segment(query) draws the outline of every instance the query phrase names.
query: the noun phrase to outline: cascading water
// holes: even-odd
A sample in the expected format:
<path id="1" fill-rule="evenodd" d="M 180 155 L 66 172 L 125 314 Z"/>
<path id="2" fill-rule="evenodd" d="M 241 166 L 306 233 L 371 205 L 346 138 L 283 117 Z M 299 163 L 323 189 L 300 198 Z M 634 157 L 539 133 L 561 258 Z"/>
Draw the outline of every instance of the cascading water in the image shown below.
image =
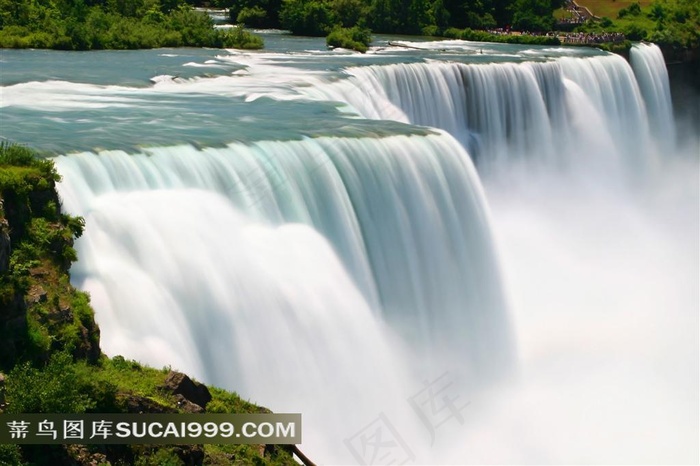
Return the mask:
<path id="1" fill-rule="evenodd" d="M 659 48 L 652 44 L 638 44 L 630 50 L 630 61 L 643 96 L 651 122 L 651 130 L 656 140 L 663 144 L 662 149 L 671 152 L 675 149 L 676 136 L 669 84 L 663 56 Z"/>
<path id="2" fill-rule="evenodd" d="M 54 159 L 63 178 L 60 190 L 66 210 L 86 217 L 87 230 L 77 244 L 80 260 L 71 270 L 76 285 L 91 292 L 105 351 L 158 365 L 171 364 L 208 382 L 227 387 L 277 411 L 303 412 L 305 452 L 320 462 L 388 464 L 363 455 L 365 427 L 383 421 L 385 438 L 403 446 L 391 458 L 424 463 L 668 462 L 698 460 L 695 448 L 698 374 L 689 364 L 697 360 L 697 265 L 688 262 L 688 251 L 697 253 L 697 182 L 688 179 L 697 157 L 664 160 L 661 149 L 675 146 L 667 79 L 657 47 L 637 44 L 632 51 L 633 69 L 621 57 L 592 51 L 478 45 L 456 41 L 431 52 L 431 43 L 421 43 L 422 51 L 389 48 L 362 57 L 324 52 L 241 54 L 182 58 L 187 70 L 215 69 L 218 76 L 162 78 L 152 88 L 54 82 L 9 84 L 1 89 L 9 123 L 31 121 L 48 129 L 42 137 L 52 149 L 64 138 L 81 151 Z M 159 68 L 148 75 L 179 75 L 166 65 L 171 53 L 158 56 Z M 481 172 L 485 194 L 469 155 Z M 14 133 L 21 136 L 27 126 L 17 124 Z M 639 442 L 648 435 L 659 442 Z"/>
<path id="3" fill-rule="evenodd" d="M 224 149 L 211 148 L 200 151 L 188 146 L 154 149 L 131 157 L 124 152 L 88 153 L 56 159 L 61 174 L 75 181 L 60 192 L 68 210 L 85 214 L 89 222 L 93 215 L 122 218 L 122 208 L 112 214 L 95 207 L 103 197 L 125 192 L 174 191 L 197 189 L 212 191 L 228 197 L 243 216 L 270 224 L 303 223 L 313 227 L 332 244 L 363 294 L 368 306 L 406 333 L 409 341 L 434 352 L 444 346 L 452 353 L 462 347 L 464 360 L 473 364 L 477 374 L 502 372 L 508 358 L 507 320 L 480 185 L 468 156 L 448 135 L 433 135 L 369 139 L 323 138 L 298 141 L 262 142 L 252 145 L 232 144 Z M 138 242 L 125 232 L 115 236 L 128 244 L 116 250 L 129 249 L 139 271 L 149 248 L 128 246 Z M 74 277 L 102 277 L 99 254 L 93 260 L 74 266 Z M 97 226 L 87 233 L 86 244 L 105 233 Z M 201 338 L 189 352 L 206 346 L 207 333 L 193 332 Z M 217 275 L 220 279 L 241 280 L 238 272 Z M 218 309 L 223 313 L 236 306 L 230 303 Z M 174 282 L 174 291 L 182 290 L 182 283 Z M 114 300 L 122 292 L 114 288 Z M 304 312 L 302 302 L 295 312 Z M 115 259 L 103 257 L 109 265 Z M 114 229 L 116 219 L 107 224 Z M 211 378 L 215 371 L 204 371 Z"/>
<path id="4" fill-rule="evenodd" d="M 351 68 L 348 72 L 359 92 L 345 92 L 349 102 L 367 118 L 392 119 L 445 129 L 468 148 L 482 169 L 519 160 L 535 159 L 536 164 L 576 163 L 587 156 L 580 151 L 604 153 L 608 164 L 612 154 L 626 158 L 628 167 L 646 168 L 652 155 L 649 146 L 647 113 L 637 82 L 627 62 L 617 55 L 585 59 L 565 57 L 555 62 L 534 62 L 481 65 L 449 64 L 405 64 Z M 659 119 L 669 118 L 668 79 L 664 83 L 657 70 L 656 55 L 649 51 L 650 60 L 643 61 L 646 74 L 656 79 L 645 87 L 647 94 L 653 95 L 653 108 L 667 106 Z M 658 136 L 673 138 L 672 130 L 664 129 Z M 663 124 L 666 129 L 672 124 L 672 118 Z M 380 97 L 368 101 L 367 95 Z"/>
<path id="5" fill-rule="evenodd" d="M 480 185 L 468 155 L 450 136 L 439 134 L 379 138 L 325 138 L 260 143 L 197 150 L 189 146 L 153 149 L 134 155 L 116 151 L 56 158 L 58 169 L 71 182 L 60 190 L 66 209 L 83 214 L 91 227 L 79 245 L 86 258 L 71 269 L 78 286 L 90 291 L 100 315 L 99 324 L 114 330 L 102 336 L 105 348 L 153 362 L 171 358 L 180 367 L 192 368 L 198 377 L 285 406 L 297 405 L 312 422 L 341 425 L 349 420 L 344 409 L 329 418 L 331 407 L 317 402 L 329 390 L 364 406 L 352 416 L 359 426 L 371 413 L 366 410 L 400 390 L 400 381 L 410 380 L 409 372 L 388 342 L 402 336 L 402 354 L 414 352 L 414 367 L 445 367 L 451 358 L 459 359 L 463 375 L 482 382 L 505 373 L 511 358 L 509 328 Z M 279 381 L 299 388 L 279 394 Z M 168 325 L 157 325 L 164 309 L 168 311 Z M 373 380 L 382 391 L 366 389 L 366 380 Z M 300 392 L 313 404 L 298 401 Z"/>

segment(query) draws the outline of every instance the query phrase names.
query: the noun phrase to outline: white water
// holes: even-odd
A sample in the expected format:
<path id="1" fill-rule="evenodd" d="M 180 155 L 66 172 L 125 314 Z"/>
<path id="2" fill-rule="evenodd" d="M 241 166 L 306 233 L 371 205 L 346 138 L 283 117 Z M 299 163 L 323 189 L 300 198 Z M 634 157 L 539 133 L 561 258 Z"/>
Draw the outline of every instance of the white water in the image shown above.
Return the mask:
<path id="1" fill-rule="evenodd" d="M 535 62 L 474 65 L 427 63 L 423 64 L 359 67 L 347 70 L 354 78 L 355 92 L 344 91 L 344 97 L 367 118 L 392 119 L 441 128 L 449 132 L 470 149 L 482 170 L 526 160 L 535 165 L 591 165 L 590 157 L 596 157 L 596 169 L 619 170 L 618 163 L 624 162 L 627 170 L 646 171 L 651 163 L 654 153 L 648 133 L 649 124 L 642 95 L 632 70 L 622 57 L 615 55 L 585 59 L 565 57 L 554 62 Z M 660 106 L 662 101 L 669 107 L 668 80 L 663 81 L 650 70 L 658 70 L 656 59 L 657 48 L 652 48 L 643 82 L 650 95 L 659 87 L 661 95 L 655 95 L 653 105 Z M 658 137 L 674 139 L 671 119 L 664 123 L 665 129 L 659 130 Z M 659 119 L 670 117 L 669 109 Z"/>
<path id="2" fill-rule="evenodd" d="M 304 413 L 311 428 L 308 442 L 317 453 L 338 450 L 337 439 L 325 439 L 314 430 L 324 426 L 359 425 L 390 404 L 416 371 L 457 367 L 461 377 L 482 382 L 504 373 L 511 358 L 509 329 L 480 186 L 468 155 L 447 135 L 374 139 L 326 139 L 261 143 L 200 151 L 188 146 L 158 149 L 131 156 L 121 152 L 87 153 L 56 159 L 60 172 L 72 182 L 61 190 L 66 209 L 84 214 L 89 227 L 79 247 L 82 260 L 71 269 L 79 286 L 90 291 L 105 331 L 102 341 L 107 351 L 155 363 L 167 360 L 212 383 L 234 388 L 277 409 L 292 407 Z M 338 396 L 357 404 L 352 413 L 336 405 Z"/>
<path id="3" fill-rule="evenodd" d="M 631 50 L 630 61 L 644 97 L 651 123 L 651 130 L 656 140 L 662 143 L 661 150 L 673 152 L 675 148 L 676 133 L 668 78 L 664 72 L 665 66 L 664 58 L 659 48 L 651 44 L 640 44 Z"/>
<path id="4" fill-rule="evenodd" d="M 670 107 L 667 81 L 655 47 L 644 46 L 634 51 L 636 76 L 620 57 L 564 58 L 548 63 L 473 65 L 442 63 L 349 68 L 350 78 L 299 91 L 316 99 L 340 99 L 364 116 L 438 127 L 450 133 L 382 138 L 324 138 L 243 144 L 197 150 L 190 146 L 151 149 L 130 156 L 122 152 L 85 153 L 56 159 L 64 180 L 61 193 L 67 210 L 87 216 L 88 229 L 78 245 L 81 260 L 72 271 L 80 286 L 91 291 L 107 352 L 188 370 L 208 382 L 224 385 L 277 410 L 304 413 L 304 451 L 321 462 L 357 462 L 345 443 L 383 411 L 419 463 L 669 463 L 698 461 L 698 246 L 698 158 L 660 152 L 673 136 L 673 125 L 650 132 L 651 108 Z M 446 371 L 462 414 L 430 432 L 407 400 Z M 484 174 L 493 223 L 473 166 L 457 140 L 472 150 Z M 278 74 L 271 95 L 288 86 Z M 220 77 L 207 85 L 221 81 L 229 93 L 236 85 Z M 492 229 L 501 253 L 493 251 Z"/>

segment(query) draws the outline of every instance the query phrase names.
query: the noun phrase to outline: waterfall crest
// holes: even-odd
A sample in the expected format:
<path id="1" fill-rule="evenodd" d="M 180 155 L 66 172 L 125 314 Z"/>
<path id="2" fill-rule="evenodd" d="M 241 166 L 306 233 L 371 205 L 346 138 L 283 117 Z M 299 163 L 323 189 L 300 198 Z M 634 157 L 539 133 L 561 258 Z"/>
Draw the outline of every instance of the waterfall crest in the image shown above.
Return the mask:
<path id="1" fill-rule="evenodd" d="M 68 210 L 85 215 L 88 225 L 106 221 L 110 228 L 90 227 L 78 248 L 87 260 L 73 268 L 75 276 L 100 281 L 106 256 L 90 253 L 90 243 L 105 233 L 126 244 L 118 247 L 140 269 L 144 262 L 159 261 L 149 256 L 158 243 L 169 244 L 166 238 L 158 239 L 158 221 L 143 218 L 153 236 L 143 239 L 117 226 L 130 216 L 112 203 L 102 205 L 102 199 L 123 196 L 137 197 L 152 192 L 181 192 L 193 189 L 209 191 L 228 198 L 237 214 L 273 229 L 290 224 L 304 224 L 315 229 L 330 243 L 365 300 L 367 307 L 396 327 L 407 340 L 437 354 L 457 349 L 477 373 L 501 372 L 507 364 L 509 339 L 506 314 L 482 190 L 469 156 L 454 139 L 445 133 L 425 137 L 397 136 L 386 138 L 323 138 L 281 142 L 262 142 L 250 145 L 231 144 L 225 148 L 207 148 L 200 151 L 190 146 L 149 149 L 133 156 L 120 151 L 80 154 L 57 158 L 57 165 L 65 180 L 60 191 Z M 242 271 L 228 272 L 211 263 L 211 281 L 242 280 Z M 104 291 L 115 300 L 120 294 L 121 286 Z M 194 331 L 191 338 L 208 340 L 208 334 Z M 144 302 L 144 312 L 168 312 L 157 306 L 150 310 Z M 234 227 L 222 229 L 223 237 L 234 233 Z M 152 270 L 149 274 L 157 284 L 160 272 Z M 200 218 L 202 225 L 218 221 L 214 218 Z M 294 312 L 306 313 L 302 302 Z M 180 292 L 181 284 L 171 288 L 174 295 Z M 229 306 L 220 306 L 216 312 L 228 312 Z M 199 305 L 188 312 L 205 312 Z M 123 234 L 110 234 L 110 229 L 118 229 Z M 142 241 L 153 241 L 152 249 Z M 270 286 L 288 286 L 281 282 Z"/>
<path id="2" fill-rule="evenodd" d="M 645 173 L 653 163 L 659 147 L 675 139 L 667 76 L 660 50 L 653 44 L 639 44 L 632 48 L 632 68 L 622 57 L 613 54 L 584 58 L 565 57 L 544 62 L 477 64 L 445 63 L 419 63 L 356 67 L 347 70 L 356 92 L 345 91 L 337 94 L 366 118 L 389 119 L 444 129 L 468 148 L 480 169 L 526 160 L 536 164 L 579 164 L 592 151 L 603 156 L 610 169 Z M 335 86 L 348 86 L 347 82 Z"/>

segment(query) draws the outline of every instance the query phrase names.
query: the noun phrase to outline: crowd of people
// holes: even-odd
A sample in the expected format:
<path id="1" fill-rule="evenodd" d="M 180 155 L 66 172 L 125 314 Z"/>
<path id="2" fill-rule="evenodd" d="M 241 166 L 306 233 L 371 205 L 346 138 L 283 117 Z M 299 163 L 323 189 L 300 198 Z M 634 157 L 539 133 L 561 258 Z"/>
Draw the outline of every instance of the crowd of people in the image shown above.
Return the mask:
<path id="1" fill-rule="evenodd" d="M 589 32 L 587 33 L 580 32 L 576 33 L 559 33 L 558 36 L 561 42 L 565 44 L 590 44 L 613 43 L 619 43 L 624 42 L 625 38 L 624 34 L 617 32 L 605 32 L 595 33 Z"/>
<path id="2" fill-rule="evenodd" d="M 495 35 L 519 35 L 538 36 L 557 37 L 562 44 L 590 44 L 613 43 L 619 43 L 624 42 L 625 38 L 624 34 L 619 32 L 573 32 L 551 31 L 546 33 L 523 31 L 514 31 L 507 28 L 490 29 L 488 32 Z"/>

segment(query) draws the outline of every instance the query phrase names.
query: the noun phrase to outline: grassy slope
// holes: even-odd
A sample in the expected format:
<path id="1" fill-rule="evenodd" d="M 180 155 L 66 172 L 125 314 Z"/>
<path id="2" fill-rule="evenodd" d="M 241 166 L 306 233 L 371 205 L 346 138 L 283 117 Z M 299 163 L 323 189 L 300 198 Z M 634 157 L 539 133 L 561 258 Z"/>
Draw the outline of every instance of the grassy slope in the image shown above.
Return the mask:
<path id="1" fill-rule="evenodd" d="M 607 17 L 613 19 L 617 18 L 617 15 L 620 10 L 629 6 L 634 3 L 639 3 L 642 8 L 649 6 L 653 0 L 575 0 L 579 6 L 586 7 L 596 16 L 601 17 Z"/>
<path id="2" fill-rule="evenodd" d="M 580 0 L 579 4 L 587 7 L 603 20 L 599 21 L 589 21 L 576 27 L 577 31 L 590 33 L 621 32 L 631 41 L 647 40 L 658 44 L 662 49 L 667 62 L 695 61 L 700 59 L 700 0 L 639 0 L 640 10 L 634 11 L 628 8 L 638 2 L 630 0 Z M 624 7 L 626 9 L 624 17 L 620 18 L 619 14 Z M 555 14 L 564 15 L 561 10 Z"/>

